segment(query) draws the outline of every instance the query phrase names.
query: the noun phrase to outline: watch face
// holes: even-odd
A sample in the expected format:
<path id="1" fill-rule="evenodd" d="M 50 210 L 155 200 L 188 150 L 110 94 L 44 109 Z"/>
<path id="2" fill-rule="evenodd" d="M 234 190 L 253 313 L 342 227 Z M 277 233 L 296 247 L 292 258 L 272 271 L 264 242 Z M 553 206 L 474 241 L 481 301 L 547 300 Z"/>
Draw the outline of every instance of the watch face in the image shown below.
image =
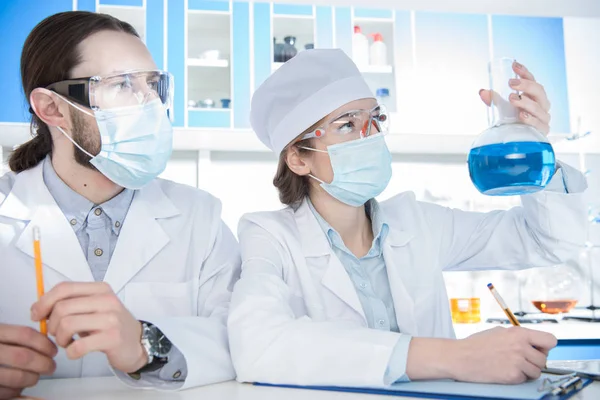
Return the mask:
<path id="1" fill-rule="evenodd" d="M 166 357 L 170 351 L 172 347 L 171 343 L 159 329 L 155 326 L 150 326 L 148 329 L 148 339 L 151 349 L 155 356 L 162 358 Z"/>

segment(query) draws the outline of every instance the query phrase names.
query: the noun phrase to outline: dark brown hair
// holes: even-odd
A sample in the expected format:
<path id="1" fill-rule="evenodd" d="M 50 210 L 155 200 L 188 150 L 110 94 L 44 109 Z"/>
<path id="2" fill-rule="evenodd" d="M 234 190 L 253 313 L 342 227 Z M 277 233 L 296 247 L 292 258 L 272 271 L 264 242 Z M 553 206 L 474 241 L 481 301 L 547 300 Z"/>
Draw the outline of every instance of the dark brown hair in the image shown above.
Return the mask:
<path id="1" fill-rule="evenodd" d="M 98 32 L 108 30 L 124 32 L 140 37 L 132 26 L 109 15 L 82 11 L 72 11 L 59 13 L 46 18 L 35 27 L 28 36 L 24 44 L 21 56 L 21 75 L 23 91 L 28 102 L 31 93 L 35 88 L 48 86 L 52 83 L 72 78 L 69 73 L 81 62 L 78 45 L 88 37 Z M 32 139 L 18 147 L 12 154 L 9 161 L 9 166 L 12 171 L 19 172 L 32 168 L 44 159 L 52 150 L 52 139 L 48 126 L 29 108 L 32 114 L 31 129 L 34 134 Z"/>
<path id="2" fill-rule="evenodd" d="M 297 207 L 309 193 L 310 185 L 309 181 L 310 177 L 297 175 L 288 166 L 286 161 L 288 149 L 293 146 L 296 146 L 299 153 L 305 154 L 311 151 L 300 147 L 312 147 L 314 139 L 298 140 L 307 133 L 312 132 L 322 124 L 326 118 L 325 117 L 306 130 L 296 138 L 280 153 L 278 165 L 276 174 L 273 180 L 273 184 L 277 189 L 279 193 L 279 199 L 284 204 L 293 207 Z"/>

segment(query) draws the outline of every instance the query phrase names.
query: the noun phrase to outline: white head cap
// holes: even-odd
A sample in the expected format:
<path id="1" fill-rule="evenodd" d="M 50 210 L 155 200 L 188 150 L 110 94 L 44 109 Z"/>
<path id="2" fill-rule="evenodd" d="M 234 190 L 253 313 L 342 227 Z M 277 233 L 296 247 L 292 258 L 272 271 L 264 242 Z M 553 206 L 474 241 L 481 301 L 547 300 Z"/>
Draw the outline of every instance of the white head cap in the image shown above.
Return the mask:
<path id="1" fill-rule="evenodd" d="M 348 56 L 340 49 L 316 49 L 301 52 L 272 74 L 255 92 L 252 99 L 250 118 L 252 127 L 260 140 L 278 155 L 292 140 L 321 119 L 338 108 L 352 101 L 374 97 L 370 89 L 356 66 Z"/>

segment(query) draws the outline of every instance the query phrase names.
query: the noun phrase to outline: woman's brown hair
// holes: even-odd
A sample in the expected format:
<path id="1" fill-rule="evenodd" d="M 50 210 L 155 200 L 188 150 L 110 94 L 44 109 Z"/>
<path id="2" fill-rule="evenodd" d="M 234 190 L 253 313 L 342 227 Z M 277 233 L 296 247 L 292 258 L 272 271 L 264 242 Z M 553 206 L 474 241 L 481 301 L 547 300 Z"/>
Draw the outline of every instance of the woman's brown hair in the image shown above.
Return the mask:
<path id="1" fill-rule="evenodd" d="M 284 204 L 293 207 L 298 207 L 305 197 L 309 195 L 310 184 L 309 181 L 310 177 L 306 176 L 301 176 L 293 172 L 287 164 L 287 154 L 290 147 L 295 146 L 300 154 L 305 154 L 311 151 L 301 147 L 313 147 L 312 139 L 298 140 L 305 135 L 313 131 L 321 125 L 322 125 L 327 116 L 307 129 L 283 149 L 279 156 L 279 160 L 276 174 L 273 180 L 273 184 L 277 189 L 279 193 L 279 199 Z"/>
<path id="2" fill-rule="evenodd" d="M 21 75 L 23 91 L 28 101 L 31 93 L 35 88 L 46 87 L 52 83 L 72 78 L 69 73 L 81 62 L 78 45 L 89 36 L 101 31 L 108 30 L 124 32 L 139 37 L 135 29 L 129 24 L 109 15 L 82 11 L 72 11 L 59 13 L 46 18 L 36 26 L 28 36 L 24 44 L 21 56 Z M 11 155 L 9 161 L 9 166 L 11 170 L 18 173 L 34 167 L 52 152 L 52 139 L 48 126 L 29 108 L 32 114 L 31 129 L 34 134 L 32 139 L 18 147 Z"/>

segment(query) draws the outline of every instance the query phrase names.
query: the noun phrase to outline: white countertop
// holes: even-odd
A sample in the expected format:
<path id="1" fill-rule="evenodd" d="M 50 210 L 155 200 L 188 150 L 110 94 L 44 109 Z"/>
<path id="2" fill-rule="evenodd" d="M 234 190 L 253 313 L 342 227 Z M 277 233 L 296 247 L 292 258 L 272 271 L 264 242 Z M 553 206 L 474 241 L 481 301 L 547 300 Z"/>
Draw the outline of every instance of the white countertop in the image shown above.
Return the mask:
<path id="1" fill-rule="evenodd" d="M 391 397 L 385 396 L 308 390 L 265 387 L 242 384 L 233 381 L 177 392 L 164 392 L 128 388 L 114 377 L 100 378 L 68 379 L 43 380 L 34 388 L 26 391 L 25 395 L 38 397 L 47 400 L 169 400 L 213 400 L 310 400 L 385 400 Z M 572 399 L 579 400 L 600 400 L 600 381 L 589 386 Z M 400 399 L 416 399 L 405 397 L 396 397 Z"/>
<path id="2" fill-rule="evenodd" d="M 521 324 L 523 327 L 551 333 L 555 335 L 559 340 L 578 339 L 600 339 L 600 323 L 593 323 L 574 321 L 562 321 L 558 323 Z M 475 333 L 494 328 L 500 326 L 505 327 L 509 327 L 509 325 L 496 324 L 492 323 L 479 323 L 477 324 L 454 324 L 455 333 L 458 339 L 467 337 Z"/>

